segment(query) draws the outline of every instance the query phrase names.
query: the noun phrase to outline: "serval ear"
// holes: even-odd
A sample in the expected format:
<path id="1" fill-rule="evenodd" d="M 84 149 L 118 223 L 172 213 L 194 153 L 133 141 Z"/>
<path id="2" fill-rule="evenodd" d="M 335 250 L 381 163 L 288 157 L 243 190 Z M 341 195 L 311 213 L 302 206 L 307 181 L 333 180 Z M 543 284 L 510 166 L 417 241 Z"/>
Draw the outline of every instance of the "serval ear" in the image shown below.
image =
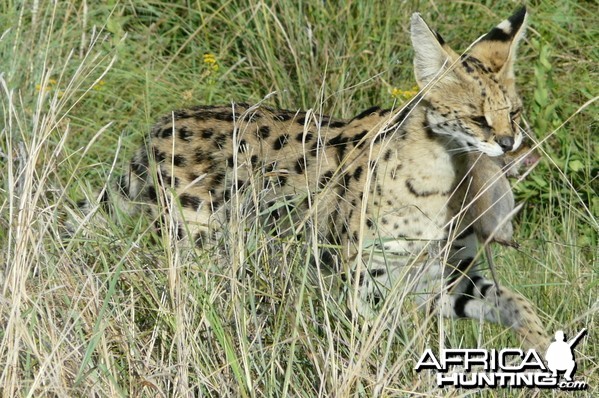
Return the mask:
<path id="1" fill-rule="evenodd" d="M 448 71 L 450 66 L 456 58 L 455 54 L 445 43 L 442 37 L 437 33 L 430 29 L 419 13 L 414 13 L 411 18 L 411 40 L 415 52 L 414 61 L 414 69 L 415 75 L 418 85 L 422 88 L 432 80 L 443 75 L 444 79 L 452 77 L 453 73 Z"/>
<path id="2" fill-rule="evenodd" d="M 494 73 L 501 74 L 507 78 L 514 78 L 513 66 L 516 56 L 516 52 L 518 44 L 523 37 L 526 29 L 527 10 L 524 6 L 510 17 L 502 22 L 476 41 L 469 52 L 469 55 L 478 59 Z"/>

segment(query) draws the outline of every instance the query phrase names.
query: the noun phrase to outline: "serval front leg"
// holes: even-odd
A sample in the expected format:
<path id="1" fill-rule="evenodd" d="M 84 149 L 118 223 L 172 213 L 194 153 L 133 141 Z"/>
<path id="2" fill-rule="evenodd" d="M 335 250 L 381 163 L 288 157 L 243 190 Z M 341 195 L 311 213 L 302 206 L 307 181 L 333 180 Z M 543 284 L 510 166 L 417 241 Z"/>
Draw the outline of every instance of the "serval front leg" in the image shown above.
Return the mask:
<path id="1" fill-rule="evenodd" d="M 472 258 L 463 260 L 456 266 L 445 264 L 438 259 L 405 263 L 405 256 L 398 258 L 389 253 L 383 255 L 363 254 L 361 272 L 351 271 L 359 277 L 357 295 L 353 296 L 348 291 L 349 305 L 359 315 L 369 321 L 377 315 L 374 310 L 396 283 L 409 283 L 421 309 L 437 311 L 443 316 L 451 318 L 460 318 L 483 319 L 489 322 L 501 324 L 511 328 L 523 338 L 523 342 L 526 347 L 545 350 L 549 343 L 541 322 L 532 305 L 522 296 L 483 277 L 472 264 Z M 418 270 L 410 273 L 409 268 Z M 358 299 L 352 302 L 351 298 Z"/>
<path id="2" fill-rule="evenodd" d="M 460 278 L 444 293 L 440 295 L 437 305 L 442 315 L 450 317 L 461 318 L 483 319 L 489 322 L 498 323 L 514 329 L 524 340 L 524 344 L 529 348 L 546 349 L 549 343 L 541 322 L 532 305 L 521 295 L 503 286 L 499 286 L 475 272 L 471 272 Z"/>
<path id="3" fill-rule="evenodd" d="M 540 319 L 536 313 L 533 305 L 521 295 L 503 286 L 499 285 L 497 281 L 485 278 L 478 269 L 481 259 L 477 236 L 472 230 L 464 233 L 457 237 L 451 243 L 449 258 L 447 262 L 437 261 L 427 265 L 418 288 L 422 291 L 429 292 L 434 295 L 433 306 L 444 316 L 454 318 L 462 318 L 483 319 L 489 322 L 501 324 L 511 328 L 523 338 L 524 345 L 530 348 L 544 349 L 548 347 L 549 340 L 545 332 Z"/>

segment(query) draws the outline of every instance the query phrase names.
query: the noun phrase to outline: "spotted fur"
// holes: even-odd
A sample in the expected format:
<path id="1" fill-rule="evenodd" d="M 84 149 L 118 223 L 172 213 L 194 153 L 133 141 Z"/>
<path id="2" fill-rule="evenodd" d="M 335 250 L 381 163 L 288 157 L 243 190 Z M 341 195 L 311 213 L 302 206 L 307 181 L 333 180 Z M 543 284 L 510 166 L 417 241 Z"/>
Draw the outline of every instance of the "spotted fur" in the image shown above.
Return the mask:
<path id="1" fill-rule="evenodd" d="M 339 271 L 349 270 L 349 275 L 358 276 L 358 313 L 369 313 L 369 303 L 381 300 L 396 284 L 408 284 L 422 307 L 435 308 L 442 316 L 480 318 L 514 328 L 533 346 L 545 342 L 541 325 L 531 306 L 520 295 L 495 285 L 480 274 L 473 259 L 482 235 L 469 227 L 476 214 L 463 218 L 463 210 L 471 200 L 464 183 L 471 176 L 485 181 L 490 163 L 475 164 L 469 158 L 480 155 L 494 157 L 519 149 L 523 135 L 518 123 L 522 104 L 515 88 L 513 65 L 517 46 L 525 30 L 526 10 L 522 9 L 475 42 L 465 54 L 457 54 L 415 13 L 411 19 L 411 37 L 415 53 L 414 70 L 421 93 L 402 109 L 369 108 L 351 119 L 338 119 L 314 112 L 279 110 L 260 105 L 234 104 L 222 106 L 202 106 L 171 112 L 158 122 L 131 161 L 129 171 L 120 178 L 117 189 L 107 196 L 136 208 L 143 202 L 157 215 L 167 207 L 181 226 L 179 236 L 200 246 L 210 244 L 228 220 L 243 191 L 257 193 L 243 205 L 255 208 L 255 215 L 266 215 L 275 221 L 290 215 L 295 221 L 288 226 L 290 232 L 296 223 L 313 220 L 320 242 L 338 245 Z M 499 191 L 511 195 L 510 187 L 501 182 Z M 512 202 L 500 208 L 513 208 Z"/>

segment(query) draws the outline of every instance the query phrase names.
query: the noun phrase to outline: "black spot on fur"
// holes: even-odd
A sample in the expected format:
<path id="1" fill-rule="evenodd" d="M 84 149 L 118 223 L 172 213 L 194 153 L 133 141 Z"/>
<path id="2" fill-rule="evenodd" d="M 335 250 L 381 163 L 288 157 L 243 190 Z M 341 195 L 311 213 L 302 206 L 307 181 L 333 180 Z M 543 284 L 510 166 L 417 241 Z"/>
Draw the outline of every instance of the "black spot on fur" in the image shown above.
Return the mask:
<path id="1" fill-rule="evenodd" d="M 184 126 L 183 126 L 178 129 L 178 135 L 181 140 L 188 142 L 190 142 L 194 134 L 193 131 Z"/>
<path id="2" fill-rule="evenodd" d="M 251 123 L 256 121 L 262 118 L 262 115 L 254 112 L 255 113 L 245 113 L 242 117 L 241 119 L 242 121 Z"/>
<path id="3" fill-rule="evenodd" d="M 457 316 L 462 318 L 466 317 L 465 307 L 470 300 L 474 299 L 474 296 L 473 296 L 476 283 L 482 278 L 476 275 L 471 278 L 465 278 L 467 285 L 465 291 L 461 294 L 459 296 L 456 300 L 454 304 L 454 311 Z"/>
<path id="4" fill-rule="evenodd" d="M 367 300 L 371 303 L 372 303 L 372 306 L 376 307 L 380 305 L 383 301 L 383 297 L 378 293 L 380 292 L 375 291 L 369 296 Z"/>
<path id="5" fill-rule="evenodd" d="M 234 120 L 234 116 L 232 112 L 217 112 L 213 114 L 213 116 L 215 119 L 229 122 L 233 122 Z"/>
<path id="6" fill-rule="evenodd" d="M 346 122 L 340 121 L 332 121 L 334 122 L 330 122 L 329 125 L 330 128 L 340 128 L 346 126 Z"/>
<path id="7" fill-rule="evenodd" d="M 265 139 L 269 137 L 270 135 L 270 127 L 268 126 L 260 126 L 257 132 L 257 136 L 260 138 Z"/>
<path id="8" fill-rule="evenodd" d="M 194 211 L 198 209 L 202 202 L 202 200 L 198 197 L 188 194 L 183 194 L 179 195 L 179 200 L 181 204 L 182 207 L 191 208 L 189 209 L 195 210 Z"/>
<path id="9" fill-rule="evenodd" d="M 489 289 L 490 288 L 494 285 L 491 284 L 486 284 L 482 286 L 480 290 L 481 292 L 481 297 L 486 297 L 486 295 Z"/>
<path id="10" fill-rule="evenodd" d="M 452 283 L 468 274 L 468 272 L 472 267 L 476 265 L 473 257 L 468 257 L 458 261 L 453 264 L 453 268 L 448 276 L 448 280 Z"/>
<path id="11" fill-rule="evenodd" d="M 147 164 L 143 164 L 138 162 L 134 159 L 135 160 L 132 160 L 130 164 L 130 168 L 131 172 L 137 176 L 142 177 L 146 175 L 148 168 Z"/>
<path id="12" fill-rule="evenodd" d="M 329 140 L 327 143 L 328 146 L 332 146 L 336 148 L 338 161 L 340 161 L 343 159 L 349 139 L 346 137 L 344 137 L 342 133 L 338 135 Z"/>
<path id="13" fill-rule="evenodd" d="M 176 188 L 180 186 L 180 182 L 179 178 L 175 176 L 171 176 L 168 172 L 168 171 L 163 168 L 161 168 L 159 172 L 160 173 L 160 177 L 159 181 L 162 186 L 162 183 L 166 184 L 174 188 Z"/>
<path id="14" fill-rule="evenodd" d="M 194 181 L 195 181 L 201 177 L 197 174 L 192 172 L 190 172 L 187 174 L 187 178 L 189 182 L 190 183 Z"/>
<path id="15" fill-rule="evenodd" d="M 293 116 L 287 113 L 280 113 L 282 114 L 275 115 L 273 118 L 279 121 L 287 121 L 291 119 L 292 117 Z"/>
<path id="16" fill-rule="evenodd" d="M 374 140 L 373 140 L 375 144 L 380 142 L 381 141 L 386 138 L 387 134 L 387 131 L 382 131 L 384 132 L 381 132 L 376 136 Z"/>
<path id="17" fill-rule="evenodd" d="M 462 240 L 473 234 L 474 234 L 474 228 L 471 226 L 470 226 L 467 228 L 458 235 L 457 240 Z"/>
<path id="18" fill-rule="evenodd" d="M 374 160 L 370 160 L 369 163 L 369 169 L 373 171 L 371 172 L 374 174 L 376 174 L 377 169 L 376 162 Z"/>
<path id="19" fill-rule="evenodd" d="M 432 129 L 426 120 L 424 120 L 422 126 L 422 127 L 425 132 L 427 138 L 432 139 L 436 139 L 437 137 L 437 136 Z"/>
<path id="20" fill-rule="evenodd" d="M 345 143 L 343 144 L 341 144 L 336 147 L 337 154 L 337 158 L 340 163 L 344 158 L 345 153 L 347 146 Z"/>
<path id="21" fill-rule="evenodd" d="M 279 176 L 277 176 L 277 184 L 282 187 L 286 185 L 287 183 L 288 177 L 283 175 Z"/>
<path id="22" fill-rule="evenodd" d="M 207 139 L 211 137 L 214 133 L 214 131 L 212 129 L 208 128 L 206 129 L 205 129 L 201 132 L 201 136 L 203 139 Z"/>
<path id="23" fill-rule="evenodd" d="M 368 271 L 371 277 L 375 278 L 377 277 L 386 275 L 386 273 L 387 273 L 385 269 L 373 269 L 369 271 Z"/>
<path id="24" fill-rule="evenodd" d="M 218 173 L 213 176 L 211 184 L 213 186 L 221 186 L 225 179 L 225 175 L 222 173 Z"/>
<path id="25" fill-rule="evenodd" d="M 310 153 L 314 154 L 321 148 L 321 144 L 320 144 L 319 140 L 316 140 L 309 150 Z"/>
<path id="26" fill-rule="evenodd" d="M 305 142 L 307 143 L 311 141 L 313 137 L 313 133 L 309 132 L 308 131 L 305 135 Z M 302 132 L 297 134 L 296 139 L 297 142 L 304 142 L 304 133 Z"/>
<path id="27" fill-rule="evenodd" d="M 328 184 L 331 179 L 333 175 L 333 171 L 330 171 L 330 170 L 325 173 L 322 176 L 319 181 L 319 188 L 323 188 Z"/>
<path id="28" fill-rule="evenodd" d="M 379 116 L 384 116 L 390 113 L 391 111 L 391 109 L 382 109 L 378 112 Z"/>
<path id="29" fill-rule="evenodd" d="M 102 193 L 102 195 L 99 200 L 100 203 L 104 205 L 110 202 L 110 198 L 107 190 L 104 190 Z"/>
<path id="30" fill-rule="evenodd" d="M 223 199 L 218 197 L 213 197 L 211 202 L 213 211 L 215 211 L 222 206 L 223 202 Z"/>
<path id="31" fill-rule="evenodd" d="M 185 157 L 181 155 L 174 155 L 172 159 L 173 163 L 173 165 L 179 167 L 183 167 L 185 166 L 187 162 Z"/>
<path id="32" fill-rule="evenodd" d="M 347 224 L 345 223 L 344 222 L 341 228 L 340 234 L 343 236 L 347 234 L 348 232 Z"/>
<path id="33" fill-rule="evenodd" d="M 344 144 L 349 140 L 345 137 L 343 137 L 343 133 L 342 133 L 330 139 L 327 143 L 327 145 L 334 146 L 342 144 Z"/>
<path id="34" fill-rule="evenodd" d="M 150 201 L 156 202 L 157 201 L 157 197 L 156 188 L 155 190 L 154 186 L 148 186 L 146 192 L 147 196 Z"/>
<path id="35" fill-rule="evenodd" d="M 223 192 L 223 197 L 224 201 L 229 201 L 231 198 L 232 194 L 231 189 L 225 189 Z"/>
<path id="36" fill-rule="evenodd" d="M 341 179 L 339 186 L 338 192 L 343 198 L 350 190 L 350 186 L 351 178 L 349 174 L 344 174 Z"/>
<path id="37" fill-rule="evenodd" d="M 359 120 L 371 115 L 372 114 L 377 112 L 381 109 L 380 108 L 379 106 L 374 106 L 367 109 L 360 113 L 351 120 Z"/>
<path id="38" fill-rule="evenodd" d="M 276 163 L 274 162 L 267 164 L 264 167 L 264 172 L 268 173 L 273 172 L 276 166 Z"/>
<path id="39" fill-rule="evenodd" d="M 224 149 L 225 146 L 227 142 L 227 135 L 223 134 L 219 134 L 215 136 L 213 141 L 216 147 L 221 150 Z"/>
<path id="40" fill-rule="evenodd" d="M 414 184 L 414 179 L 411 178 L 407 180 L 405 184 L 411 194 L 418 197 L 427 197 L 429 196 L 441 194 L 441 192 L 437 191 L 423 191 L 417 190 Z"/>
<path id="41" fill-rule="evenodd" d="M 383 157 L 384 162 L 389 160 L 392 153 L 392 150 L 390 149 L 388 149 L 385 153 Z"/>
<path id="42" fill-rule="evenodd" d="M 78 200 L 76 203 L 77 208 L 81 209 L 87 206 L 88 205 L 88 201 L 84 199 L 80 199 L 82 200 Z"/>
<path id="43" fill-rule="evenodd" d="M 354 146 L 361 147 L 363 146 L 364 142 L 360 142 L 366 135 L 368 132 L 367 130 L 363 130 L 361 133 L 354 135 L 351 139 L 351 141 Z"/>
<path id="44" fill-rule="evenodd" d="M 196 148 L 194 152 L 193 158 L 196 164 L 197 163 L 212 162 L 212 156 L 209 152 L 205 151 L 200 148 Z"/>
<path id="45" fill-rule="evenodd" d="M 358 166 L 354 171 L 353 176 L 356 180 L 359 180 L 362 174 L 363 170 L 362 166 Z"/>
<path id="46" fill-rule="evenodd" d="M 129 192 L 129 187 L 128 178 L 123 175 L 118 178 L 117 185 L 120 194 L 125 198 L 130 199 Z"/>
<path id="47" fill-rule="evenodd" d="M 172 126 L 168 126 L 160 131 L 158 135 L 158 137 L 163 139 L 168 138 L 172 136 L 173 129 Z"/>
<path id="48" fill-rule="evenodd" d="M 201 231 L 197 233 L 196 232 L 194 239 L 195 246 L 198 248 L 204 248 L 208 241 L 208 237 L 206 233 L 207 232 Z"/>
<path id="49" fill-rule="evenodd" d="M 462 59 L 462 65 L 466 71 L 466 72 L 470 74 L 474 72 L 474 68 L 470 65 L 466 59 Z"/>
<path id="50" fill-rule="evenodd" d="M 289 135 L 288 134 L 284 134 L 280 136 L 275 141 L 273 145 L 273 149 L 277 150 L 281 150 L 287 144 L 289 139 Z"/>
<path id="51" fill-rule="evenodd" d="M 305 170 L 307 167 L 307 159 L 303 158 L 305 157 L 301 157 L 299 158 L 298 158 L 295 164 L 295 171 L 299 174 L 303 174 Z"/>
<path id="52" fill-rule="evenodd" d="M 157 163 L 164 161 L 166 155 L 165 154 L 165 153 L 159 150 L 155 147 L 153 149 L 154 158 Z"/>
<path id="53" fill-rule="evenodd" d="M 335 265 L 335 261 L 332 254 L 331 254 L 330 250 L 324 249 L 320 249 L 319 254 L 320 262 L 325 265 L 330 267 L 331 266 Z"/>

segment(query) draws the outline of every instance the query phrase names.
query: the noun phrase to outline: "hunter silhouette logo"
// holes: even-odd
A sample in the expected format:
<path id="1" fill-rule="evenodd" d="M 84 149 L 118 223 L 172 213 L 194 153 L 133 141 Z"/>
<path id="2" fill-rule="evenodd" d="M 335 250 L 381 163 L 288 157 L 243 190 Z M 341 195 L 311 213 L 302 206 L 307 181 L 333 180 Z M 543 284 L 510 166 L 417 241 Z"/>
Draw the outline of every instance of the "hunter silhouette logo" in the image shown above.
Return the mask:
<path id="1" fill-rule="evenodd" d="M 526 351 L 516 348 L 508 348 L 499 350 L 473 349 L 442 349 L 437 356 L 430 349 L 426 349 L 414 367 L 417 372 L 427 369 L 436 371 L 437 387 L 443 387 L 450 386 L 464 388 L 498 387 L 525 388 L 542 388 L 546 389 L 557 388 L 564 390 L 584 390 L 588 387 L 586 382 L 581 380 L 573 380 L 576 365 L 573 349 L 587 332 L 585 327 L 575 337 L 567 342 L 563 330 L 556 331 L 555 340 L 548 348 L 543 359 L 542 355 L 533 349 Z M 559 373 L 564 373 L 564 380 L 560 380 Z"/>
<path id="2" fill-rule="evenodd" d="M 576 364 L 574 358 L 573 348 L 584 335 L 586 332 L 586 328 L 583 328 L 576 337 L 565 343 L 564 331 L 558 330 L 555 334 L 555 342 L 551 343 L 547 350 L 545 357 L 547 362 L 547 366 L 552 372 L 552 377 L 557 377 L 559 371 L 565 371 L 565 376 L 566 381 L 572 381 L 572 376 L 576 368 Z"/>

